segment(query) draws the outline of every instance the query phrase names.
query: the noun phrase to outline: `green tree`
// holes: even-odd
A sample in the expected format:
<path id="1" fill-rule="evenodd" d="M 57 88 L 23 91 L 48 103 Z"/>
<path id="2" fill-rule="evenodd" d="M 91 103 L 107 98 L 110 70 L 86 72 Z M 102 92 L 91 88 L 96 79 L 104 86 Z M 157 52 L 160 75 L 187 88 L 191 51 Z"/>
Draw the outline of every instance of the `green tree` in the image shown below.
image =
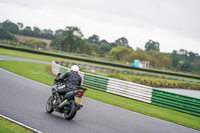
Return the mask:
<path id="1" fill-rule="evenodd" d="M 77 52 L 90 55 L 96 55 L 95 49 L 99 46 L 96 44 L 90 43 L 86 40 L 84 40 L 80 45 L 77 50 Z"/>
<path id="2" fill-rule="evenodd" d="M 11 22 L 12 21 L 7 20 L 3 22 L 2 25 L 6 30 L 12 33 L 18 34 L 19 33 L 19 29 L 17 25 L 16 24 Z"/>
<path id="3" fill-rule="evenodd" d="M 162 55 L 160 61 L 159 66 L 165 68 L 165 67 L 170 68 L 172 64 L 172 59 L 167 56 Z"/>
<path id="4" fill-rule="evenodd" d="M 158 42 L 155 42 L 151 40 L 150 40 L 146 43 L 145 47 L 145 51 L 147 51 L 151 50 L 151 49 L 156 51 L 160 51 L 159 44 Z"/>
<path id="5" fill-rule="evenodd" d="M 17 24 L 19 31 L 22 31 L 23 29 L 23 25 L 24 27 L 23 23 L 18 22 Z"/>
<path id="6" fill-rule="evenodd" d="M 198 58 L 198 54 L 192 53 L 194 52 L 190 52 L 188 53 L 189 57 L 189 61 L 192 62 L 193 62 Z"/>
<path id="7" fill-rule="evenodd" d="M 33 36 L 40 37 L 41 35 L 41 30 L 37 27 L 33 27 Z"/>
<path id="8" fill-rule="evenodd" d="M 162 54 L 159 52 L 151 49 L 149 52 L 146 53 L 150 56 L 149 57 L 150 64 L 151 66 L 162 67 L 163 68 L 168 67 L 168 68 L 172 65 L 172 61 L 171 58 L 164 54 Z"/>
<path id="9" fill-rule="evenodd" d="M 100 44 L 105 43 L 109 44 L 108 41 L 107 41 L 104 39 L 100 41 Z"/>
<path id="10" fill-rule="evenodd" d="M 130 61 L 128 62 L 132 62 L 137 59 L 137 60 L 144 61 L 148 61 L 149 60 L 148 57 L 147 53 L 143 50 L 139 48 L 137 48 L 137 50 L 132 52 L 128 55 L 125 56 L 125 60 Z"/>
<path id="11" fill-rule="evenodd" d="M 183 71 L 192 72 L 190 71 L 194 68 L 193 67 L 192 63 L 191 63 L 187 61 L 185 61 L 182 65 L 181 63 L 180 70 Z"/>
<path id="12" fill-rule="evenodd" d="M 200 59 L 195 62 L 195 66 L 196 70 L 200 72 Z"/>
<path id="13" fill-rule="evenodd" d="M 176 50 L 173 50 L 173 51 L 171 55 L 172 59 L 173 67 L 176 68 L 181 64 L 179 64 L 180 58 L 180 56 Z"/>
<path id="14" fill-rule="evenodd" d="M 42 37 L 44 38 L 53 39 L 54 35 L 53 37 L 53 31 L 49 29 L 45 29 L 43 30 L 42 31 Z"/>
<path id="15" fill-rule="evenodd" d="M 121 46 L 129 47 L 128 40 L 124 37 L 122 37 L 118 39 L 114 42 L 118 45 Z"/>
<path id="16" fill-rule="evenodd" d="M 22 33 L 23 35 L 28 36 L 32 36 L 32 30 L 30 26 L 26 26 L 23 30 Z"/>
<path id="17" fill-rule="evenodd" d="M 116 47 L 118 45 L 115 43 L 110 43 L 111 47 Z"/>
<path id="18" fill-rule="evenodd" d="M 64 30 L 60 29 L 58 30 L 56 30 L 54 36 L 55 37 L 61 37 L 63 34 Z"/>
<path id="19" fill-rule="evenodd" d="M 17 40 L 12 33 L 8 32 L 5 28 L 1 27 L 0 28 L 0 39 L 3 40 Z"/>
<path id="20" fill-rule="evenodd" d="M 100 44 L 99 36 L 95 35 L 92 36 L 87 39 L 87 40 L 89 43 Z"/>
<path id="21" fill-rule="evenodd" d="M 120 60 L 124 59 L 125 56 L 130 54 L 130 53 L 134 51 L 130 48 L 119 46 L 115 47 L 113 47 L 110 52 L 110 54 L 113 59 Z"/>
<path id="22" fill-rule="evenodd" d="M 32 39 L 27 39 L 25 42 L 29 47 L 34 48 L 39 48 L 39 47 L 44 49 L 46 45 L 47 44 L 43 42 L 36 39 L 30 38 Z"/>
<path id="23" fill-rule="evenodd" d="M 79 28 L 75 27 L 67 27 L 65 31 L 63 33 L 63 38 L 64 38 L 61 44 L 61 46 L 64 51 L 71 52 L 76 52 L 78 47 L 80 46 L 83 41 L 83 39 L 82 41 L 83 35 Z"/>
<path id="24" fill-rule="evenodd" d="M 62 45 L 61 45 L 63 42 L 64 38 L 62 37 L 58 37 L 52 40 L 50 45 L 51 47 L 52 48 L 56 50 L 62 50 L 65 51 L 62 49 Z"/>
<path id="25" fill-rule="evenodd" d="M 99 47 L 98 52 L 100 56 L 105 56 L 105 54 L 109 52 L 111 49 L 111 45 L 107 43 L 103 42 L 104 43 L 101 43 Z"/>

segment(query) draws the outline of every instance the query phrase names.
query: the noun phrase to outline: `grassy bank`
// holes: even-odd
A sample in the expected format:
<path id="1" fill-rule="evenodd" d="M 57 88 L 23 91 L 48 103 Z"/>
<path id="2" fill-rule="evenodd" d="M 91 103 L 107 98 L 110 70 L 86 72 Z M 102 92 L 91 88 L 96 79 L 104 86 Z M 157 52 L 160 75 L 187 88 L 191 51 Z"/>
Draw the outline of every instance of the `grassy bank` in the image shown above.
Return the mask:
<path id="1" fill-rule="evenodd" d="M 126 98 L 114 95 L 96 90 L 92 89 L 88 89 L 84 96 L 93 99 L 106 103 L 136 112 L 154 117 L 168 121 L 182 125 L 196 129 L 200 130 L 200 118 L 196 116 L 191 115 L 168 109 L 156 106 L 149 104 Z M 40 82 L 48 85 L 52 85 L 52 82 L 54 78 L 47 73 L 46 70 L 49 65 L 36 63 L 25 62 L 5 61 L 0 61 L 0 67 L 1 67 L 7 70 L 20 75 Z"/>
<path id="2" fill-rule="evenodd" d="M 52 85 L 52 80 L 53 82 L 54 77 L 50 76 L 48 72 L 47 73 L 46 69 L 49 65 L 48 64 L 44 64 L 28 62 L 9 61 L 0 61 L 0 67 L 4 69 L 12 72 L 22 76 L 36 81 L 41 82 L 48 85 Z"/>
<path id="3" fill-rule="evenodd" d="M 22 127 L 11 122 L 0 117 L 0 133 L 32 133 L 32 132 Z"/>

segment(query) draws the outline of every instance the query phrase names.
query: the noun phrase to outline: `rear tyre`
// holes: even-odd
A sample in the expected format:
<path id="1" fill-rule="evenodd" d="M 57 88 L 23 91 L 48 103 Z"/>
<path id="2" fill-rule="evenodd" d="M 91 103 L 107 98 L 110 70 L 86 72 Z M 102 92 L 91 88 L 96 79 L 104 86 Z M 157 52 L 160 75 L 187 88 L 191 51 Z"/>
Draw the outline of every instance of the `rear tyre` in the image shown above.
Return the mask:
<path id="1" fill-rule="evenodd" d="M 67 106 L 63 108 L 65 108 L 64 115 L 65 119 L 69 120 L 73 119 L 77 112 L 78 108 L 75 103 L 74 100 L 70 100 L 68 103 L 70 104 L 66 105 Z"/>
<path id="2" fill-rule="evenodd" d="M 48 113 L 52 113 L 54 111 L 53 108 L 53 96 L 50 96 L 46 104 L 46 110 Z"/>

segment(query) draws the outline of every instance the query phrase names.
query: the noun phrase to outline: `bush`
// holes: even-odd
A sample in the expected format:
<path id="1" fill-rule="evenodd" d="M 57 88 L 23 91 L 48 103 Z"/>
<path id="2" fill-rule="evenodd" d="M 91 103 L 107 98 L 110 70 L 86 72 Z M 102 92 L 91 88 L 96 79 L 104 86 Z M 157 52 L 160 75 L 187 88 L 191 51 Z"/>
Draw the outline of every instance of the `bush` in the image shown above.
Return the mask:
<path id="1" fill-rule="evenodd" d="M 192 83 L 180 81 L 170 80 L 165 79 L 151 78 L 144 78 L 141 76 L 128 76 L 124 74 L 120 74 L 116 72 L 112 73 L 108 73 L 109 77 L 117 79 L 124 80 L 140 84 L 153 87 L 162 88 L 178 88 L 187 89 L 200 90 L 200 84 L 196 83 Z"/>

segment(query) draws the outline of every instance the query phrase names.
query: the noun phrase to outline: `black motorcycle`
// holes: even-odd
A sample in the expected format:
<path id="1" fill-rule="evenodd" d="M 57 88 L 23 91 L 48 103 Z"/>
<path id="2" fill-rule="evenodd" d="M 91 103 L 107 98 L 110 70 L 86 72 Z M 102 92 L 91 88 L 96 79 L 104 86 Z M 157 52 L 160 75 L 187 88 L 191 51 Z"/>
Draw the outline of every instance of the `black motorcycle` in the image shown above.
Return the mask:
<path id="1" fill-rule="evenodd" d="M 73 89 L 64 95 L 61 95 L 61 102 L 62 103 L 58 104 L 57 97 L 55 93 L 59 88 L 63 88 L 65 84 L 64 82 L 55 82 L 54 80 L 53 86 L 51 90 L 52 91 L 52 95 L 49 98 L 46 104 L 46 110 L 48 113 L 52 113 L 54 111 L 58 112 L 62 114 L 64 113 L 64 115 L 65 119 L 69 120 L 73 119 L 77 112 L 79 110 L 83 107 L 82 102 L 82 97 L 85 92 L 88 89 L 81 87 L 73 88 Z M 58 73 L 56 79 L 60 77 L 61 73 Z"/>

